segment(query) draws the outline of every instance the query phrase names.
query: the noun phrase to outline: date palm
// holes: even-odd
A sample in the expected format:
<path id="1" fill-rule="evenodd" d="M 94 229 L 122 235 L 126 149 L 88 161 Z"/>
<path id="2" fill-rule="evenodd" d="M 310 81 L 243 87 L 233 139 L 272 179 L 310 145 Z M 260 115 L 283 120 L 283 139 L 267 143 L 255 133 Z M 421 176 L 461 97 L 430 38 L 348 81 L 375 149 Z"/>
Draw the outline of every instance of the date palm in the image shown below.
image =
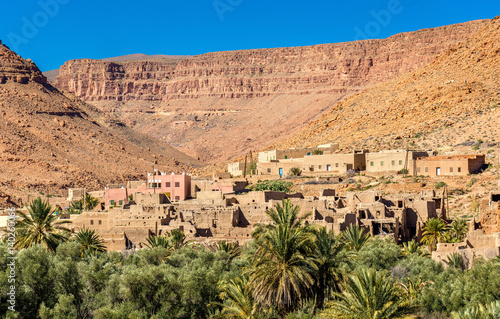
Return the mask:
<path id="1" fill-rule="evenodd" d="M 351 224 L 347 229 L 342 232 L 342 238 L 345 244 L 348 249 L 353 250 L 359 251 L 370 238 L 370 234 L 363 228 L 361 228 L 357 225 Z"/>
<path id="2" fill-rule="evenodd" d="M 147 243 L 144 243 L 147 248 L 152 249 L 156 247 L 160 247 L 165 248 L 170 250 L 172 247 L 172 245 L 168 237 L 161 235 L 159 236 L 153 235 L 149 237 L 148 236 Z"/>
<path id="3" fill-rule="evenodd" d="M 186 236 L 182 230 L 178 229 L 173 229 L 168 235 L 168 240 L 170 241 L 171 245 L 174 250 L 177 250 L 181 248 L 190 244 L 190 241 L 186 241 L 187 236 Z"/>
<path id="4" fill-rule="evenodd" d="M 269 314 L 269 310 L 267 311 L 263 309 L 254 301 L 253 292 L 250 285 L 248 285 L 248 277 L 244 275 L 244 276 L 235 278 L 228 281 L 219 282 L 218 287 L 220 292 L 219 296 L 223 303 L 221 302 L 222 310 L 218 318 L 245 319 L 252 319 L 267 318 Z"/>
<path id="5" fill-rule="evenodd" d="M 71 221 L 65 220 L 58 220 L 59 216 L 54 214 L 52 210 L 52 206 L 46 201 L 42 200 L 42 198 L 38 197 L 31 202 L 27 207 L 28 213 L 18 212 L 20 219 L 17 223 L 16 228 L 17 233 L 15 246 L 20 249 L 30 247 L 34 245 L 41 244 L 51 251 L 55 251 L 58 245 L 63 242 L 68 240 L 70 230 L 63 225 L 71 223 Z"/>
<path id="6" fill-rule="evenodd" d="M 466 220 L 462 219 L 457 219 L 452 222 L 449 232 L 452 238 L 456 240 L 457 242 L 461 242 L 464 240 L 469 228 L 469 227 Z"/>
<path id="7" fill-rule="evenodd" d="M 338 284 L 341 280 L 343 271 L 342 265 L 348 263 L 353 253 L 349 251 L 344 250 L 344 244 L 339 236 L 335 236 L 333 232 L 327 232 L 326 228 L 322 227 L 314 232 L 315 236 L 315 262 L 317 267 L 315 288 L 316 294 L 316 308 L 323 308 L 325 297 L 332 291 L 338 291 Z"/>
<path id="8" fill-rule="evenodd" d="M 299 206 L 294 206 L 289 200 L 283 200 L 281 205 L 279 204 L 274 208 L 269 209 L 266 213 L 271 220 L 271 224 L 265 225 L 258 225 L 252 235 L 256 240 L 258 247 L 253 259 L 253 266 L 250 270 L 250 283 L 254 290 L 255 301 L 269 307 L 275 306 L 281 316 L 297 308 L 304 298 L 311 295 L 311 290 L 314 284 L 314 272 L 318 270 L 313 258 L 314 236 L 311 225 L 305 225 L 305 219 L 309 214 L 299 217 Z"/>
<path id="9" fill-rule="evenodd" d="M 76 242 L 80 244 L 81 258 L 85 255 L 92 255 L 98 252 L 106 252 L 106 247 L 103 239 L 101 239 L 99 235 L 93 230 L 85 228 L 78 232 L 75 236 Z"/>
<path id="10" fill-rule="evenodd" d="M 448 228 L 444 221 L 438 218 L 431 218 L 426 221 L 423 231 L 423 236 L 421 240 L 421 243 L 428 245 L 430 253 L 436 248 L 437 243 L 444 242 L 448 239 L 447 234 Z"/>
<path id="11" fill-rule="evenodd" d="M 418 242 L 413 239 L 412 240 L 405 243 L 403 243 L 403 249 L 402 254 L 405 256 L 413 255 L 414 254 L 423 257 L 427 257 L 430 255 L 429 252 L 421 247 Z"/>
<path id="12" fill-rule="evenodd" d="M 362 268 L 349 275 L 341 285 L 341 293 L 334 293 L 335 300 L 328 303 L 326 309 L 322 313 L 322 317 L 327 318 L 352 319 L 383 319 L 394 318 L 406 313 L 411 309 L 410 302 L 408 299 L 400 296 L 400 288 L 396 286 L 394 280 L 389 276 L 387 272 L 378 272 L 374 269 L 366 269 Z"/>

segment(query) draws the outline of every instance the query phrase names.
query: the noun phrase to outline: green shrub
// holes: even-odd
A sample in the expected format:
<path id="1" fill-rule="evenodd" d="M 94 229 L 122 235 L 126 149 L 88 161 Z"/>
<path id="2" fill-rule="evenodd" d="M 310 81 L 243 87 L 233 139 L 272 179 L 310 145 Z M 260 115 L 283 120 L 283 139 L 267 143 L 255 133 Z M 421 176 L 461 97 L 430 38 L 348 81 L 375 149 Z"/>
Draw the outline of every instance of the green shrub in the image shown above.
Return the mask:
<path id="1" fill-rule="evenodd" d="M 436 182 L 435 188 L 438 189 L 439 189 L 447 185 L 445 182 L 441 181 L 437 183 Z"/>

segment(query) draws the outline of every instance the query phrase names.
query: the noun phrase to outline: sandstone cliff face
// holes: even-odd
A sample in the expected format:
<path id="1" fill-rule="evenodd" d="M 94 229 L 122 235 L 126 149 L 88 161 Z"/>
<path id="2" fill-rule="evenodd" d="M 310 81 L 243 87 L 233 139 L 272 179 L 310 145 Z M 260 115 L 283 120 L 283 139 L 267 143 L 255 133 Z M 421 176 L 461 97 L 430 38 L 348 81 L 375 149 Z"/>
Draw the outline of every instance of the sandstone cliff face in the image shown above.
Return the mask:
<path id="1" fill-rule="evenodd" d="M 207 97 L 230 98 L 252 98 L 286 93 L 305 94 L 315 91 L 326 93 L 341 94 L 358 90 L 370 84 L 382 82 L 431 62 L 437 54 L 444 52 L 452 44 L 465 39 L 485 23 L 480 20 L 463 24 L 396 35 L 386 39 L 290 48 L 283 48 L 210 53 L 183 60 L 147 61 L 134 61 L 117 63 L 97 61 L 87 59 L 67 61 L 61 68 L 55 83 L 56 87 L 66 90 L 87 101 L 115 100 L 120 101 L 140 100 L 149 101 L 167 101 L 173 99 Z"/>
<path id="2" fill-rule="evenodd" d="M 486 21 L 473 21 L 467 23 L 396 35 L 386 39 L 300 47 L 208 53 L 187 59 L 119 62 L 108 62 L 88 60 L 75 60 L 66 62 L 61 68 L 55 83 L 56 87 L 73 93 L 82 99 L 91 102 L 102 110 L 116 114 L 127 124 L 142 132 L 149 134 L 179 147 L 187 153 L 206 161 L 219 162 L 250 150 L 257 150 L 291 135 L 345 97 L 428 64 L 439 54 L 458 42 L 463 41 L 487 23 Z"/>
<path id="3" fill-rule="evenodd" d="M 0 85 L 9 81 L 25 84 L 30 81 L 44 84 L 48 82 L 36 65 L 30 60 L 23 59 L 15 53 L 3 45 L 0 40 Z"/>

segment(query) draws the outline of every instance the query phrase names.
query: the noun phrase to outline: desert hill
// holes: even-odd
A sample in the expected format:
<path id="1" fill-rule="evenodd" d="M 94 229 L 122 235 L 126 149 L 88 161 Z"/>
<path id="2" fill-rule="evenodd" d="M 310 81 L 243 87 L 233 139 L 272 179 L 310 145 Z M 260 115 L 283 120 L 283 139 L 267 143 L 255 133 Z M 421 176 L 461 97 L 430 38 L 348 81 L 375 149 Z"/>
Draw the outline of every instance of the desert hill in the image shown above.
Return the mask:
<path id="1" fill-rule="evenodd" d="M 122 121 L 136 130 L 163 140 L 191 155 L 212 162 L 219 162 L 251 150 L 259 149 L 292 135 L 344 98 L 428 64 L 453 45 L 464 40 L 485 25 L 488 21 L 473 21 L 467 23 L 400 34 L 381 40 L 372 40 L 291 48 L 283 48 L 209 53 L 182 60 L 109 62 L 84 59 L 68 61 L 60 69 L 60 74 L 54 83 L 57 88 L 72 93 L 103 111 L 118 116 Z"/>
<path id="2" fill-rule="evenodd" d="M 34 63 L 23 59 L 0 43 L 0 110 L 2 117 L 0 125 L 0 200 L 4 203 L 19 203 L 19 198 L 38 193 L 63 195 L 66 187 L 85 187 L 92 191 L 103 187 L 108 183 L 121 183 L 130 178 L 143 177 L 147 171 L 152 171 L 152 165 L 147 163 L 157 162 L 156 168 L 182 173 L 192 166 L 200 166 L 202 163 L 161 142 L 143 134 L 133 131 L 111 116 L 100 113 L 93 107 L 68 94 L 64 95 L 50 85 Z"/>
<path id="3" fill-rule="evenodd" d="M 492 156 L 500 141 L 500 129 L 498 125 L 500 117 L 500 18 L 497 17 L 468 39 L 454 46 L 438 57 L 429 65 L 352 96 L 337 104 L 318 120 L 312 122 L 300 133 L 278 144 L 278 147 L 313 145 L 327 141 L 337 141 L 345 148 L 365 148 L 374 149 L 398 147 L 419 147 L 423 148 L 436 147 L 441 151 L 450 151 L 456 148 L 466 147 L 470 153 L 471 148 L 487 153 Z"/>

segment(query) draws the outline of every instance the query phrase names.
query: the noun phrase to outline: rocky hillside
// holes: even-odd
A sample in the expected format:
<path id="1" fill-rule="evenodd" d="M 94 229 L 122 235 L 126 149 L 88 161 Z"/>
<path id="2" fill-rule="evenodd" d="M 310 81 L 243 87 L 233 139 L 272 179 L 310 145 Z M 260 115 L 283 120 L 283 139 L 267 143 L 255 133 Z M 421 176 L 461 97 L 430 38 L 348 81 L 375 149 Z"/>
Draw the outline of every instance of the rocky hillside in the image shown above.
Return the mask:
<path id="1" fill-rule="evenodd" d="M 95 190 L 113 182 L 121 183 L 130 178 L 143 177 L 148 170 L 152 170 L 151 162 L 158 161 L 157 168 L 179 172 L 188 170 L 190 166 L 201 166 L 200 162 L 159 141 L 130 129 L 117 120 L 98 112 L 95 108 L 70 95 L 63 95 L 56 89 L 46 83 L 46 79 L 32 62 L 23 59 L 0 43 L 0 112 L 2 116 L 0 124 L 0 199 L 2 203 L 20 203 L 20 199 L 40 193 L 64 195 L 66 187 L 85 187 L 89 190 Z"/>
<path id="2" fill-rule="evenodd" d="M 178 146 L 185 152 L 208 161 L 218 162 L 252 149 L 258 149 L 291 135 L 304 125 L 345 97 L 430 63 L 436 55 L 446 51 L 450 46 L 464 40 L 484 25 L 487 21 L 475 21 L 467 23 L 396 35 L 386 39 L 292 48 L 283 48 L 210 53 L 183 60 L 156 61 L 107 62 L 91 60 L 74 60 L 65 62 L 54 85 L 96 105 L 99 109 L 116 114 L 126 123 L 138 130 Z"/>
<path id="3" fill-rule="evenodd" d="M 282 143 L 277 147 L 286 147 L 317 144 L 327 141 L 337 141 L 345 148 L 360 148 L 419 147 L 424 148 L 435 147 L 444 152 L 462 148 L 468 152 L 477 150 L 493 156 L 500 143 L 500 129 L 497 122 L 500 117 L 500 28 L 500 17 L 497 17 L 467 40 L 452 47 L 427 66 L 350 97 L 337 104 L 319 119 L 309 124 L 305 130 Z"/>

